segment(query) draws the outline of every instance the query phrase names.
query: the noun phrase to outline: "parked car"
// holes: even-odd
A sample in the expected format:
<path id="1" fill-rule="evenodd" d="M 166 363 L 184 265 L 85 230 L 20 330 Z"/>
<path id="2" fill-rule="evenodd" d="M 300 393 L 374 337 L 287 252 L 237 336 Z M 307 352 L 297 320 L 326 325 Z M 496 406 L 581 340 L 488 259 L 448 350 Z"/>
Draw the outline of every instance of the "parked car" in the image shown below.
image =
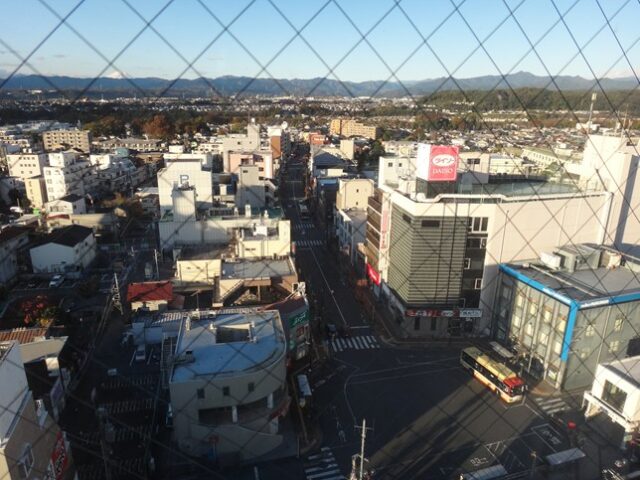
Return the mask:
<path id="1" fill-rule="evenodd" d="M 62 285 L 63 284 L 65 279 L 63 275 L 57 274 L 50 279 L 49 286 L 51 288 L 56 288 Z"/>

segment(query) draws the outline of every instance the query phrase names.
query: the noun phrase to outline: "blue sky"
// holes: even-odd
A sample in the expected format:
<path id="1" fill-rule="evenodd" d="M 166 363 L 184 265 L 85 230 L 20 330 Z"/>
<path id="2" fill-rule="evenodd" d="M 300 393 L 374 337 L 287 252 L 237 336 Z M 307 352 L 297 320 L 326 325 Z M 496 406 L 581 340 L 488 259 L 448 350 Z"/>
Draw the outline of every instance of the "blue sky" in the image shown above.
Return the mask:
<path id="1" fill-rule="evenodd" d="M 29 61 L 17 71 L 23 74 L 39 73 L 88 77 L 124 74 L 133 77 L 194 78 L 200 76 L 242 75 L 283 78 L 325 77 L 357 81 L 399 78 L 404 81 L 438 77 L 452 73 L 458 78 L 522 71 L 568 75 L 620 77 L 640 73 L 640 43 L 637 22 L 640 17 L 640 2 L 633 0 L 401 0 L 398 4 L 393 0 L 173 0 L 48 0 L 0 0 L 3 22 L 0 31 L 0 74 L 14 71 L 27 56 Z M 155 17 L 152 28 L 145 29 L 145 23 Z M 63 26 L 55 14 L 65 18 L 71 12 Z M 530 50 L 529 41 L 536 45 L 537 54 Z M 565 27 L 556 8 L 564 14 Z M 484 41 L 484 49 L 478 47 L 478 40 Z M 294 29 L 304 29 L 298 37 Z M 364 33 L 368 42 L 359 41 Z M 93 50 L 78 34 L 93 45 Z M 581 46 L 581 55 L 573 40 Z M 187 67 L 195 59 L 194 69 Z M 621 56 L 626 49 L 628 60 Z"/>

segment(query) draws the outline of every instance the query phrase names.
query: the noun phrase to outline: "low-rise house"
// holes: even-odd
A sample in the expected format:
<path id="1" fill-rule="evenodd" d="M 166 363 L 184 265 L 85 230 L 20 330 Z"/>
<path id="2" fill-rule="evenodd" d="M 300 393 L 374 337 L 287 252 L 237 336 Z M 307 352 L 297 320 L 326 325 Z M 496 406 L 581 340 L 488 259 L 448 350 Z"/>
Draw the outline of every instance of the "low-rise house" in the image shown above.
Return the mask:
<path id="1" fill-rule="evenodd" d="M 30 255 L 34 273 L 64 273 L 73 276 L 77 276 L 95 260 L 97 248 L 96 243 L 92 229 L 78 225 L 73 225 L 57 229 L 50 233 L 40 245 L 31 248 Z"/>
<path id="2" fill-rule="evenodd" d="M 159 281 L 157 282 L 150 282 L 132 283 L 128 285 L 127 292 L 127 300 L 131 306 L 131 310 L 135 311 L 143 309 L 149 311 L 162 311 L 167 309 L 169 304 L 173 298 L 173 287 L 171 281 Z"/>
<path id="3" fill-rule="evenodd" d="M 82 214 L 86 213 L 86 202 L 84 197 L 76 194 L 72 193 L 58 199 L 45 203 L 45 210 L 51 214 L 61 213 L 68 214 Z"/>

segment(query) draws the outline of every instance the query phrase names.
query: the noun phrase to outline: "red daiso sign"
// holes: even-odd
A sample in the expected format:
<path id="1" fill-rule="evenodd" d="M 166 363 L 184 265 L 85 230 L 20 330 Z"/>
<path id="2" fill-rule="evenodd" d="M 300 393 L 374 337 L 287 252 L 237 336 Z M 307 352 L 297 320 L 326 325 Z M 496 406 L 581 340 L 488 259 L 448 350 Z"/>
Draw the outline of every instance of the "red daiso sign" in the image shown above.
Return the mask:
<path id="1" fill-rule="evenodd" d="M 428 181 L 455 181 L 457 177 L 458 155 L 459 151 L 457 146 L 450 146 L 423 144 L 419 144 L 417 155 L 417 167 L 416 176 Z"/>

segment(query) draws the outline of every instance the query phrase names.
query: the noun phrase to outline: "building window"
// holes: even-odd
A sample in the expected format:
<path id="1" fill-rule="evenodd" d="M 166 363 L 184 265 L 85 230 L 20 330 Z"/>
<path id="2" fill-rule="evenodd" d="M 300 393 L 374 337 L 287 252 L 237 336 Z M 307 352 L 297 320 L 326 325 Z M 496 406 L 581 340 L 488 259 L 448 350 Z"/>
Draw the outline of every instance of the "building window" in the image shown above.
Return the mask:
<path id="1" fill-rule="evenodd" d="M 411 219 L 408 215 L 404 214 L 403 213 L 402 217 L 404 221 L 410 224 L 411 224 Z"/>
<path id="2" fill-rule="evenodd" d="M 618 340 L 613 340 L 609 342 L 609 352 L 612 353 L 616 353 L 619 351 L 620 345 L 620 341 Z"/>
<path id="3" fill-rule="evenodd" d="M 593 337 L 595 333 L 595 330 L 594 325 L 590 324 L 586 326 L 585 335 L 587 337 Z"/>
<path id="4" fill-rule="evenodd" d="M 613 331 L 618 332 L 622 331 L 623 326 L 624 322 L 624 317 L 622 316 L 620 316 L 615 319 Z"/>
<path id="5" fill-rule="evenodd" d="M 530 322 L 529 321 L 526 325 L 525 330 L 526 335 L 531 336 L 533 336 L 533 329 L 534 331 L 533 324 Z"/>
<path id="6" fill-rule="evenodd" d="M 415 317 L 414 320 L 414 330 L 420 330 L 420 317 Z"/>
<path id="7" fill-rule="evenodd" d="M 485 249 L 487 244 L 487 239 L 485 238 L 481 238 L 480 241 L 480 248 Z"/>
<path id="8" fill-rule="evenodd" d="M 522 322 L 522 318 L 518 315 L 514 313 L 512 320 L 513 326 L 519 328 Z"/>
<path id="9" fill-rule="evenodd" d="M 434 220 L 422 220 L 421 222 L 421 226 L 427 228 L 440 228 L 440 221 Z"/>
<path id="10" fill-rule="evenodd" d="M 522 292 L 518 292 L 516 296 L 516 306 L 519 307 L 523 307 L 524 303 L 524 296 Z"/>
<path id="11" fill-rule="evenodd" d="M 567 320 L 566 316 L 559 316 L 557 320 L 556 331 L 560 333 L 560 334 L 564 334 L 566 326 L 566 322 Z"/>
<path id="12" fill-rule="evenodd" d="M 32 448 L 31 444 L 27 443 L 24 448 L 24 450 L 18 462 L 19 470 L 19 474 L 21 479 L 26 479 L 29 477 L 34 465 L 34 460 Z"/>
<path id="13" fill-rule="evenodd" d="M 510 300 L 512 291 L 510 287 L 506 285 L 503 285 L 502 292 L 502 296 L 506 301 Z"/>
<path id="14" fill-rule="evenodd" d="M 480 290 L 482 286 L 482 278 L 476 278 L 474 282 L 474 289 L 476 290 Z"/>
<path id="15" fill-rule="evenodd" d="M 553 311 L 547 308 L 544 308 L 542 318 L 544 323 L 549 324 L 550 324 L 553 316 Z"/>
<path id="16" fill-rule="evenodd" d="M 537 316 L 538 310 L 538 304 L 534 302 L 530 302 L 529 307 L 529 314 L 532 316 Z"/>
<path id="17" fill-rule="evenodd" d="M 482 233 L 487 232 L 488 224 L 488 217 L 475 217 L 473 218 L 469 218 L 469 232 Z"/>
<path id="18" fill-rule="evenodd" d="M 557 340 L 554 342 L 553 349 L 554 354 L 559 355 L 561 354 L 562 348 L 562 341 L 558 340 Z"/>
<path id="19" fill-rule="evenodd" d="M 546 346 L 547 342 L 548 342 L 549 336 L 547 332 L 543 331 L 542 330 L 539 334 L 538 339 L 540 345 L 542 346 Z"/>
<path id="20" fill-rule="evenodd" d="M 248 392 L 250 393 L 254 391 L 255 390 L 255 386 L 254 382 L 250 382 L 248 385 Z"/>
<path id="21" fill-rule="evenodd" d="M 471 268 L 471 259 L 469 258 L 464 258 L 464 269 L 467 270 Z M 504 293 L 504 288 L 503 291 Z"/>
<path id="22" fill-rule="evenodd" d="M 205 390 L 202 388 L 198 388 L 197 391 L 197 398 L 200 399 L 204 399 L 205 397 Z"/>
<path id="23" fill-rule="evenodd" d="M 393 167 L 393 162 L 388 162 L 388 166 L 389 168 Z"/>
<path id="24" fill-rule="evenodd" d="M 223 396 L 227 396 L 226 397 L 230 396 L 230 387 L 228 386 L 223 386 L 222 389 Z"/>
<path id="25" fill-rule="evenodd" d="M 602 400 L 610 406 L 619 412 L 623 411 L 625 403 L 626 403 L 627 393 L 609 381 L 605 379 L 602 396 Z"/>

